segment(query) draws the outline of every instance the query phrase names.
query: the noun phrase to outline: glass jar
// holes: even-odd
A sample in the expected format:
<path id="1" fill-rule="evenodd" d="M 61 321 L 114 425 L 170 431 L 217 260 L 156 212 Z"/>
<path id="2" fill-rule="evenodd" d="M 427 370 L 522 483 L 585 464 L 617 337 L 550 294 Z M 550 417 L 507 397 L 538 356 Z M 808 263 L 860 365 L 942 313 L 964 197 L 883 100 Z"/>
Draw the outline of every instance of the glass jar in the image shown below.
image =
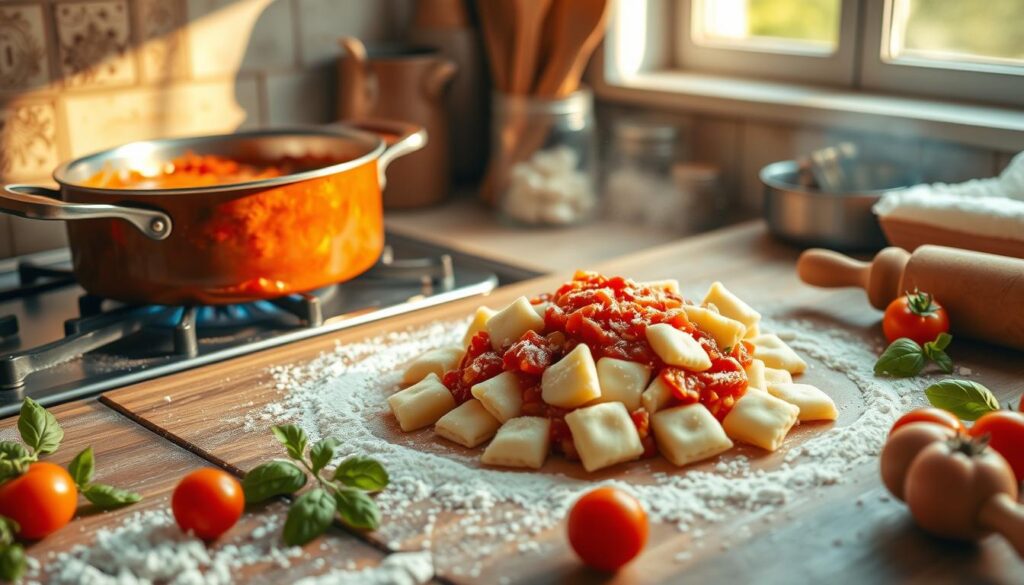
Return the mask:
<path id="1" fill-rule="evenodd" d="M 615 219 L 655 225 L 668 224 L 678 219 L 679 196 L 672 175 L 672 168 L 679 158 L 679 130 L 674 126 L 650 120 L 620 119 L 613 125 L 611 145 L 609 152 L 605 188 L 607 214 Z"/>
<path id="2" fill-rule="evenodd" d="M 526 95 L 495 94 L 493 106 L 491 179 L 499 210 L 503 218 L 514 223 L 553 226 L 575 224 L 591 219 L 597 210 L 595 129 L 592 92 L 582 89 L 565 98 L 547 99 Z"/>

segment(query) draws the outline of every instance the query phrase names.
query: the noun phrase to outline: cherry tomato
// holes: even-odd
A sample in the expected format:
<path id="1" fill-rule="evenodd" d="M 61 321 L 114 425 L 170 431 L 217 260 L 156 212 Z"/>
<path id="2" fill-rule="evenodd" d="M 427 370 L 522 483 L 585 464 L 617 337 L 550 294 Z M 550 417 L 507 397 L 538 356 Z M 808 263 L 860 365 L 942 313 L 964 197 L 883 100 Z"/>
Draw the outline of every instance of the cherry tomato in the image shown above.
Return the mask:
<path id="1" fill-rule="evenodd" d="M 172 497 L 172 510 L 179 527 L 184 531 L 191 531 L 197 536 L 205 540 L 214 540 L 229 530 L 240 519 L 245 503 L 243 491 L 239 482 L 231 475 L 221 470 L 212 468 L 204 468 L 191 473 L 183 478 L 176 487 Z"/>
<path id="2" fill-rule="evenodd" d="M 574 504 L 568 519 L 568 535 L 571 546 L 585 564 L 603 571 L 615 571 L 636 557 L 644 547 L 648 536 L 648 522 L 646 513 L 640 503 L 632 496 L 620 490 L 609 487 L 602 487 L 587 493 Z"/>
<path id="3" fill-rule="evenodd" d="M 946 310 L 932 298 L 930 294 L 915 291 L 892 301 L 886 309 L 883 320 L 883 330 L 887 339 L 891 342 L 899 338 L 909 338 L 921 345 L 936 339 L 940 333 L 949 331 L 949 320 Z"/>
<path id="4" fill-rule="evenodd" d="M 27 472 L 20 476 L 5 483 L 0 488 L 0 514 L 16 521 L 20 526 L 19 536 L 24 539 L 31 540 L 41 539 L 66 525 L 74 516 L 77 506 L 78 492 L 73 479 L 63 467 L 47 462 L 31 463 Z"/>
<path id="5" fill-rule="evenodd" d="M 1004 410 L 985 414 L 974 423 L 969 432 L 972 437 L 990 436 L 989 446 L 1003 456 L 1012 468 L 1018 482 L 1024 481 L 1024 414 L 1012 411 Z"/>
<path id="6" fill-rule="evenodd" d="M 933 407 L 924 407 L 909 412 L 901 416 L 893 425 L 890 431 L 890 435 L 899 428 L 915 422 L 927 422 L 937 424 L 959 432 L 966 432 L 966 429 L 961 420 L 951 413 L 945 410 Z"/>

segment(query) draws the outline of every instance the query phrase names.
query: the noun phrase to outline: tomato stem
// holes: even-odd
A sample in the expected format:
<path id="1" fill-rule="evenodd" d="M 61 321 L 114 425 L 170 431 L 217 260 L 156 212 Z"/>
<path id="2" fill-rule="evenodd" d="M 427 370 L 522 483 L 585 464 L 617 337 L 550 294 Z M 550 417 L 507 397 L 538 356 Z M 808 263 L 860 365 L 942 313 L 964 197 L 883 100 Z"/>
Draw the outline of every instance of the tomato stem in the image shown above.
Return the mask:
<path id="1" fill-rule="evenodd" d="M 933 296 L 929 293 L 923 292 L 915 288 L 913 293 L 907 292 L 906 294 L 909 310 L 914 314 L 920 316 L 930 316 L 937 312 L 938 309 L 934 302 Z"/>

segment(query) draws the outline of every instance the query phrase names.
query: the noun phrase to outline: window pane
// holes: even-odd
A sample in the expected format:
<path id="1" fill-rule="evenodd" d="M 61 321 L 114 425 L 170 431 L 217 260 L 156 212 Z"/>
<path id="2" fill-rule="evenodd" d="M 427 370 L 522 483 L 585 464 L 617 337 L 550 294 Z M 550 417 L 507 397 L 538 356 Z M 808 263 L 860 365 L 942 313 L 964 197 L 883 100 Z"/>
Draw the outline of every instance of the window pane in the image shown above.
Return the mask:
<path id="1" fill-rule="evenodd" d="M 976 63 L 1024 66 L 1024 0 L 987 0 L 983 2 L 972 2 L 961 0 L 892 0 L 891 25 L 889 36 L 889 59 L 922 59 L 952 63 Z"/>
<path id="2" fill-rule="evenodd" d="M 841 0 L 693 0 L 693 36 L 696 43 L 711 45 L 730 45 L 756 50 L 800 52 L 831 53 L 836 49 L 838 42 Z"/>

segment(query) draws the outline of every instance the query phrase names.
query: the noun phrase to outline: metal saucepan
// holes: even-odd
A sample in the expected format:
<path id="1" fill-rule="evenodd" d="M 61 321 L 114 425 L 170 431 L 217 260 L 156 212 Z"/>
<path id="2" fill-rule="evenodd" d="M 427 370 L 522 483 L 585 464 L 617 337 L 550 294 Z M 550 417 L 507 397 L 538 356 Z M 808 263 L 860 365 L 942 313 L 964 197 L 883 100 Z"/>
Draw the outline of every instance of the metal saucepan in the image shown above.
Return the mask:
<path id="1" fill-rule="evenodd" d="M 779 161 L 763 167 L 759 173 L 765 192 L 764 212 L 770 231 L 782 239 L 806 247 L 823 247 L 846 251 L 869 251 L 879 249 L 887 245 L 872 207 L 885 192 L 906 187 L 920 181 L 906 167 L 887 161 L 861 161 L 859 183 L 870 185 L 873 189 L 844 193 L 823 192 L 803 178 L 798 161 Z"/>
<path id="2" fill-rule="evenodd" d="M 131 143 L 65 163 L 53 173 L 60 190 L 28 185 L 7 185 L 0 195 L 0 211 L 34 219 L 66 220 L 74 272 L 81 285 L 92 294 L 125 302 L 175 305 L 240 303 L 305 291 L 350 279 L 371 267 L 382 253 L 384 238 L 381 193 L 390 161 L 421 148 L 426 144 L 426 132 L 418 126 L 390 122 L 370 121 L 322 128 L 282 129 L 203 137 L 155 140 Z M 173 189 L 113 189 L 85 186 L 86 181 L 102 170 L 155 170 L 186 151 L 272 164 L 283 159 L 309 157 L 338 163 L 292 174 L 241 183 Z"/>

